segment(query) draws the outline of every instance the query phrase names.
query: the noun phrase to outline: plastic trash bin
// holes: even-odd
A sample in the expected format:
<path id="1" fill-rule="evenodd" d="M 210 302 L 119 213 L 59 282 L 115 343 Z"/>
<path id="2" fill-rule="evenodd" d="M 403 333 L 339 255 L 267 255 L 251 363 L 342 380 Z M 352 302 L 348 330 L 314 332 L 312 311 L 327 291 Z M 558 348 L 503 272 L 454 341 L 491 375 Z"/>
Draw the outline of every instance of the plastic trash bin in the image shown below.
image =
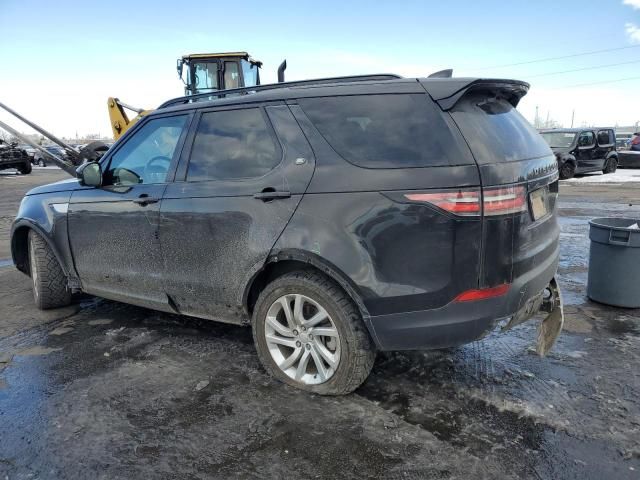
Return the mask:
<path id="1" fill-rule="evenodd" d="M 587 294 L 590 299 L 605 304 L 621 307 L 636 308 L 640 307 L 640 219 L 616 218 L 598 218 L 590 221 L 590 249 Z"/>

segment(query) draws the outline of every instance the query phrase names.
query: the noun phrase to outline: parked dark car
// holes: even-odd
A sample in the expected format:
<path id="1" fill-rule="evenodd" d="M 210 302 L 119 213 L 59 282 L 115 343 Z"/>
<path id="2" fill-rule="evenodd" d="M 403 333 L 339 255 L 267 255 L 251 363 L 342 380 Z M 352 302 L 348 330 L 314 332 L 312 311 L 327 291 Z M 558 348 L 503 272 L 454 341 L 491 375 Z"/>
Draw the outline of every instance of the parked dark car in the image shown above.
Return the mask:
<path id="1" fill-rule="evenodd" d="M 519 81 L 445 78 L 413 79 L 378 76 L 253 87 L 243 95 L 200 101 L 195 97 L 172 100 L 138 121 L 99 161 L 82 164 L 76 178 L 36 188 L 27 193 L 12 229 L 12 255 L 17 268 L 32 277 L 35 302 L 41 309 L 68 305 L 75 290 L 163 311 L 252 326 L 258 355 L 267 371 L 284 382 L 322 395 L 351 392 L 368 377 L 377 350 L 431 349 L 460 345 L 483 337 L 501 321 L 505 329 L 523 322 L 541 309 L 552 312 L 544 322 L 538 348 L 542 354 L 554 343 L 563 322 L 555 278 L 558 263 L 559 233 L 556 211 L 558 178 L 557 161 L 550 148 L 515 108 L 529 85 Z"/>
<path id="2" fill-rule="evenodd" d="M 15 169 L 22 174 L 29 174 L 32 170 L 30 158 L 26 151 L 18 147 L 17 143 L 8 143 L 0 139 L 0 170 L 9 169 Z"/>
<path id="3" fill-rule="evenodd" d="M 35 150 L 33 160 L 33 164 L 43 167 L 53 163 L 49 157 L 45 154 L 39 150 Z M 63 149 L 56 145 L 50 145 L 43 148 L 52 154 L 61 158 L 65 158 L 65 153 Z"/>
<path id="4" fill-rule="evenodd" d="M 579 128 L 577 129 L 558 129 L 542 130 L 541 135 L 547 142 L 556 156 L 561 179 L 568 179 L 577 174 L 600 171 L 606 174 L 615 172 L 618 165 L 618 154 L 616 148 L 615 131 L 611 128 Z"/>

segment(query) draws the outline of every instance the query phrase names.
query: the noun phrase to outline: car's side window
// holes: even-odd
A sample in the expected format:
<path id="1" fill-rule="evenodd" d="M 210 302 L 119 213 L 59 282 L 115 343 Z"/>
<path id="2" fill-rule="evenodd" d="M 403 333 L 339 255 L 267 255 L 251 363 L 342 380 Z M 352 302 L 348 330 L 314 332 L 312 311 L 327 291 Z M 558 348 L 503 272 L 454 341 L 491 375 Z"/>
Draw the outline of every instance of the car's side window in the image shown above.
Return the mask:
<path id="1" fill-rule="evenodd" d="M 196 133 L 187 172 L 187 181 L 224 180 L 232 180 L 244 178 L 254 178 L 262 176 L 274 168 L 280 163 L 282 156 L 281 149 L 275 140 L 260 107 L 247 109 L 207 112 L 202 115 Z"/>
<path id="2" fill-rule="evenodd" d="M 579 137 L 578 142 L 578 146 L 581 147 L 590 147 L 594 145 L 594 136 L 593 132 L 589 131 L 585 132 L 582 132 Z"/>
<path id="3" fill-rule="evenodd" d="M 610 130 L 600 130 L 597 134 L 597 141 L 599 146 L 609 146 L 613 144 L 613 138 L 612 131 Z"/>
<path id="4" fill-rule="evenodd" d="M 116 186 L 127 185 L 162 183 L 166 181 L 166 177 L 179 140 L 186 122 L 187 114 L 178 116 L 164 117 L 150 120 L 132 135 L 122 147 L 112 156 L 108 166 L 103 175 L 103 184 Z"/>

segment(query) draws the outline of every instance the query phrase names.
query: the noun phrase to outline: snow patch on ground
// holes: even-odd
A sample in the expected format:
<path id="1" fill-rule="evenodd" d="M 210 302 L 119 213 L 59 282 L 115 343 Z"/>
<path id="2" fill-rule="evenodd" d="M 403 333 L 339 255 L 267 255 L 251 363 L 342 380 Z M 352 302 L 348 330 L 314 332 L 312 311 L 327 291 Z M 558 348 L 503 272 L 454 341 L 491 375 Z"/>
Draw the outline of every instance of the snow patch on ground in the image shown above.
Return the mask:
<path id="1" fill-rule="evenodd" d="M 586 174 L 567 180 L 562 180 L 563 183 L 579 184 L 596 183 L 633 183 L 635 182 L 640 183 L 640 169 L 631 169 L 625 168 L 616 170 L 616 172 L 611 174 L 593 173 Z"/>

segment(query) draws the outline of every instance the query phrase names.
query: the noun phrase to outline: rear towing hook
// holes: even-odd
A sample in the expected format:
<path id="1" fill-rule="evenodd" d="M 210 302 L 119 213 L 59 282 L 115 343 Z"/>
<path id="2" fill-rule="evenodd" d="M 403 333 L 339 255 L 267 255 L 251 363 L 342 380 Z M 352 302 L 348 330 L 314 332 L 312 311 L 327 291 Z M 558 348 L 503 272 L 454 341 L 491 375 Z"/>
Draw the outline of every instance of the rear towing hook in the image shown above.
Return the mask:
<path id="1" fill-rule="evenodd" d="M 536 344 L 536 351 L 540 356 L 544 356 L 551 350 L 563 328 L 564 320 L 563 306 L 562 299 L 559 287 L 555 278 L 553 278 L 547 287 L 537 295 L 529 300 L 509 321 L 501 330 L 506 331 L 528 320 L 532 317 L 541 312 L 546 312 L 547 316 L 542 321 L 539 326 Z"/>

